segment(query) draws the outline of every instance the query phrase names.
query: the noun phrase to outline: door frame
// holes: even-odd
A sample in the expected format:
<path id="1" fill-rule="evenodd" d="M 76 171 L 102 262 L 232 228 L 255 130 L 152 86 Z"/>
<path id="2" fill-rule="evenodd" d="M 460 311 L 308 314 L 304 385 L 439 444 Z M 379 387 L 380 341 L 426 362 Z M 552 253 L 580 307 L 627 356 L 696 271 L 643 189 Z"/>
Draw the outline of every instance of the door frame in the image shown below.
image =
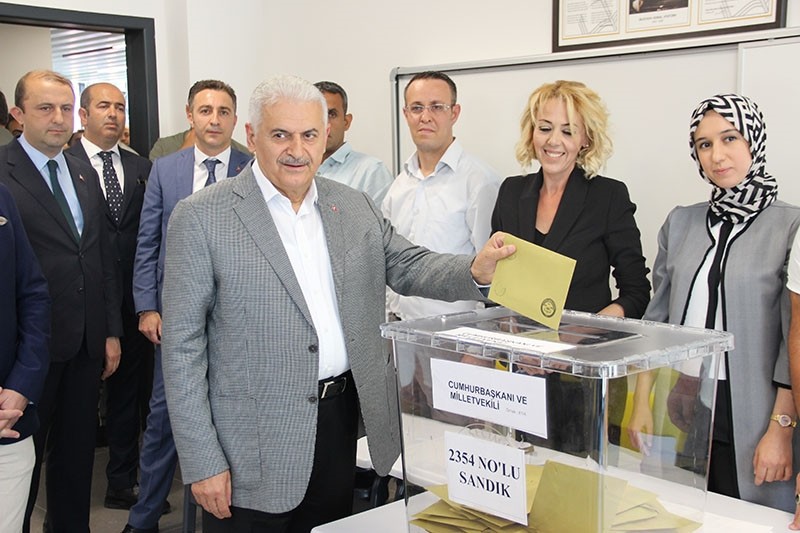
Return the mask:
<path id="1" fill-rule="evenodd" d="M 0 2 L 0 23 L 114 33 L 121 33 L 125 35 L 129 112 L 129 123 L 131 131 L 131 145 L 138 153 L 146 155 L 159 135 L 158 104 L 154 19 L 149 18 L 38 7 Z"/>

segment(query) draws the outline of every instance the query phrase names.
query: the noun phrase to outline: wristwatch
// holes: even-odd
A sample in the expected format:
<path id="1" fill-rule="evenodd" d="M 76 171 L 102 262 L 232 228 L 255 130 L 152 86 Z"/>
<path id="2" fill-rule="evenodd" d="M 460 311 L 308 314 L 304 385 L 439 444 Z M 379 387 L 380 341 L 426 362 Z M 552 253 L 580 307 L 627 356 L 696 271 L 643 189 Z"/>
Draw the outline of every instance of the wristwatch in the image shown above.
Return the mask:
<path id="1" fill-rule="evenodd" d="M 789 415 L 783 414 L 773 414 L 770 418 L 770 420 L 775 421 L 782 427 L 790 427 L 794 428 L 797 424 L 797 421 L 792 419 Z"/>

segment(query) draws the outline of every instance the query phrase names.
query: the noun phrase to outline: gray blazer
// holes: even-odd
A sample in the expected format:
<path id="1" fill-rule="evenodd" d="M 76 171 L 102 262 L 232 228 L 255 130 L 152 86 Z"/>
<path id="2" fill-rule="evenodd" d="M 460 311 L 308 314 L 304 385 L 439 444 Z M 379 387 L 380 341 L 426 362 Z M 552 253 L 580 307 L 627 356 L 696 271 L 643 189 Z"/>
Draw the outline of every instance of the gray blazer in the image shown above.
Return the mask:
<path id="1" fill-rule="evenodd" d="M 234 505 L 271 513 L 287 512 L 297 506 L 304 496 L 312 468 L 317 420 L 318 340 L 306 302 L 250 165 L 238 176 L 197 193 L 178 203 L 169 222 L 163 304 L 163 369 L 169 411 L 185 483 L 194 482 L 231 469 Z M 379 474 L 387 474 L 400 451 L 395 370 L 378 330 L 385 313 L 385 284 L 400 293 L 451 301 L 482 299 L 469 271 L 472 257 L 436 254 L 400 238 L 366 194 L 317 176 L 318 206 L 323 221 L 348 356 L 360 401 L 360 417 L 369 440 L 372 461 Z"/>
<path id="2" fill-rule="evenodd" d="M 790 384 L 786 346 L 790 308 L 786 284 L 786 269 L 793 238 L 800 222 L 800 208 L 777 201 L 758 215 L 749 227 L 732 242 L 723 269 L 721 304 L 726 331 L 733 333 L 735 349 L 728 353 L 728 378 L 731 391 L 732 413 L 739 491 L 742 499 L 792 512 L 795 508 L 794 497 L 794 477 L 788 482 L 765 483 L 760 487 L 754 486 L 752 462 L 756 446 L 767 429 L 777 390 L 772 380 L 785 384 Z M 707 202 L 686 207 L 677 207 L 668 216 L 658 235 L 658 252 L 653 271 L 654 294 L 643 319 L 681 324 L 695 275 L 712 241 L 706 228 Z M 800 464 L 800 438 L 794 429 L 794 469 Z"/>

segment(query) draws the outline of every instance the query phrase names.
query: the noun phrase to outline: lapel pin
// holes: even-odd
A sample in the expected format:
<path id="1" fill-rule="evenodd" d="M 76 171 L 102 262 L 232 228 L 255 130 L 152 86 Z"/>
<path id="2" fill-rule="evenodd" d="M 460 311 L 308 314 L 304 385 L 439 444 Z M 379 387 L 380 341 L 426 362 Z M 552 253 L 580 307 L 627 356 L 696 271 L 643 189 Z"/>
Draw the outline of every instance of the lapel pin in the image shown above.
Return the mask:
<path id="1" fill-rule="evenodd" d="M 85 182 L 85 179 L 82 174 L 81 176 L 79 173 L 79 179 L 81 182 Z"/>
<path id="2" fill-rule="evenodd" d="M 331 210 L 335 213 L 338 212 L 338 209 L 336 205 L 332 204 L 331 206 Z"/>

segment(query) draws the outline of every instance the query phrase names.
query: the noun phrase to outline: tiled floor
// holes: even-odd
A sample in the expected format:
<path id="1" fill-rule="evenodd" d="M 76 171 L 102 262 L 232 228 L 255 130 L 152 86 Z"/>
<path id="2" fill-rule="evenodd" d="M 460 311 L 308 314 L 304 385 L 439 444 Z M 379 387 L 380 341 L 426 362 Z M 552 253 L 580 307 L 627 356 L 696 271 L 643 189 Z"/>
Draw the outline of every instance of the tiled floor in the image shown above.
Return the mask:
<path id="1" fill-rule="evenodd" d="M 103 504 L 106 487 L 105 469 L 108 455 L 108 448 L 98 448 L 95 456 L 90 523 L 92 533 L 120 533 L 126 524 L 128 516 L 128 511 L 106 509 Z M 172 508 L 172 512 L 162 517 L 159 523 L 160 533 L 176 533 L 182 531 L 183 487 L 178 470 L 169 497 Z M 35 533 L 42 531 L 42 526 L 45 514 L 45 502 L 44 487 L 40 484 L 39 498 L 32 518 L 31 531 Z M 354 511 L 359 512 L 368 508 L 369 504 L 365 500 L 354 499 Z M 200 514 L 198 511 L 196 523 L 198 532 L 202 532 Z"/>
<path id="2" fill-rule="evenodd" d="M 108 456 L 108 448 L 98 448 L 96 451 L 94 468 L 90 525 L 92 533 L 120 533 L 126 524 L 128 516 L 128 511 L 106 509 L 103 504 L 106 487 L 105 469 Z M 162 517 L 159 523 L 160 533 L 173 533 L 181 531 L 183 502 L 183 486 L 178 472 L 172 486 L 169 498 L 172 508 L 172 512 Z M 40 487 L 36 508 L 32 518 L 31 533 L 38 533 L 42 530 L 42 526 L 45 514 L 45 498 L 43 483 Z M 197 524 L 200 525 L 200 518 L 198 513 Z M 197 531 L 202 531 L 198 526 Z"/>

